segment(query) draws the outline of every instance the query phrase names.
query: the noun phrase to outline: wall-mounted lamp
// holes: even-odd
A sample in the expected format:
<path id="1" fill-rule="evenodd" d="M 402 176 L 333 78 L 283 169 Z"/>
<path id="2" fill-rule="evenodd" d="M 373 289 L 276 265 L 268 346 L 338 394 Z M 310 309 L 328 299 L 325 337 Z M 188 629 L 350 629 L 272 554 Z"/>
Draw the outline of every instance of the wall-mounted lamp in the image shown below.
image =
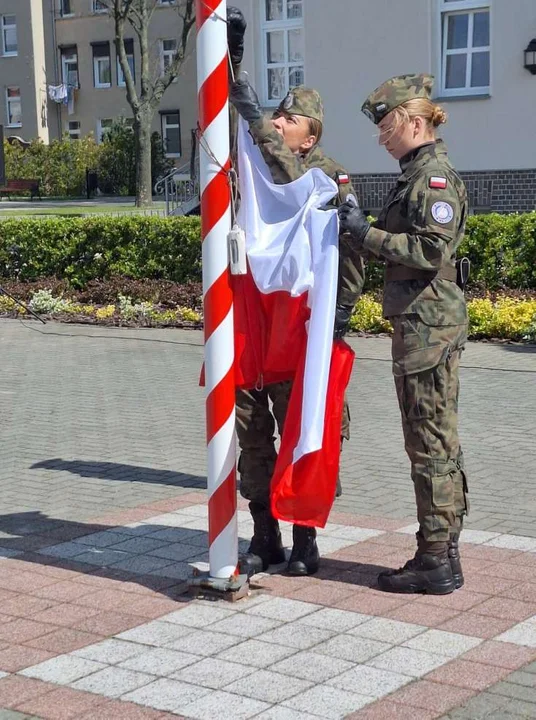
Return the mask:
<path id="1" fill-rule="evenodd" d="M 530 42 L 524 52 L 524 66 L 531 74 L 536 75 L 536 37 L 530 41 Z"/>

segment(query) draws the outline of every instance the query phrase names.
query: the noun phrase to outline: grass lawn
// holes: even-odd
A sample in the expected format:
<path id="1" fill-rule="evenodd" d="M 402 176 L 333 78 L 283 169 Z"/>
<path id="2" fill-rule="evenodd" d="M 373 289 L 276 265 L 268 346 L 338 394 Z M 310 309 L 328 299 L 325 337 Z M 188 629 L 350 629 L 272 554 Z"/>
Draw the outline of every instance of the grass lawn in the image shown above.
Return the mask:
<path id="1" fill-rule="evenodd" d="M 39 201 L 35 201 L 34 207 L 23 206 L 18 208 L 16 201 L 11 203 L 5 201 L 0 203 L 0 218 L 5 217 L 44 216 L 78 216 L 98 214 L 132 214 L 157 212 L 161 213 L 165 208 L 165 203 L 160 201 L 154 202 L 151 208 L 145 209 L 136 207 L 132 202 L 126 203 L 119 203 L 93 204 L 79 205 L 75 201 L 71 204 L 46 205 L 40 206 Z"/>

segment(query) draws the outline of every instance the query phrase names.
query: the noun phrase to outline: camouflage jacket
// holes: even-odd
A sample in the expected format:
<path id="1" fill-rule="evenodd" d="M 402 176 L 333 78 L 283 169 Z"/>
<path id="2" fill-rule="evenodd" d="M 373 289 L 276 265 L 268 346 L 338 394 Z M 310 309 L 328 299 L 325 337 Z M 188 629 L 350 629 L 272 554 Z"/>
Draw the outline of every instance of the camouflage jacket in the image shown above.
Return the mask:
<path id="1" fill-rule="evenodd" d="M 315 146 L 304 156 L 295 155 L 286 144 L 281 136 L 274 128 L 269 118 L 265 117 L 250 125 L 250 133 L 258 146 L 270 170 L 274 183 L 283 184 L 293 181 L 312 168 L 320 168 L 338 184 L 338 194 L 331 200 L 334 208 L 343 203 L 349 194 L 355 194 L 347 172 L 344 168 L 326 155 L 320 146 Z M 339 271 L 337 303 L 353 307 L 361 294 L 365 277 L 363 256 L 348 251 L 347 243 L 341 243 L 339 257 Z"/>
<path id="2" fill-rule="evenodd" d="M 365 237 L 363 248 L 386 262 L 386 277 L 383 306 L 384 316 L 417 315 L 426 324 L 432 326 L 466 324 L 467 316 L 465 298 L 460 288 L 451 279 L 432 277 L 436 272 L 455 267 L 456 251 L 463 237 L 467 210 L 467 198 L 465 186 L 448 159 L 446 148 L 442 140 L 421 146 L 400 160 L 402 172 L 395 187 L 391 191 L 378 218 Z M 404 267 L 407 275 L 415 274 L 417 278 L 388 280 L 390 269 Z M 429 271 L 430 277 L 417 277 L 425 275 L 425 271 Z"/>

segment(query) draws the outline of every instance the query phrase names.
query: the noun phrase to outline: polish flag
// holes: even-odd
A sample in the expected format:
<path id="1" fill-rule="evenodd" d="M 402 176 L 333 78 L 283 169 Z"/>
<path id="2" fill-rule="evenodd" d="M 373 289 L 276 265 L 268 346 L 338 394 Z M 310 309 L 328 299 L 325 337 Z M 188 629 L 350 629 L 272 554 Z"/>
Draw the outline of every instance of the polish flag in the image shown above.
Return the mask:
<path id="1" fill-rule="evenodd" d="M 259 149 L 255 146 L 244 122 L 240 120 L 238 149 L 240 204 L 238 223 L 245 232 L 248 275 L 234 276 L 235 366 L 237 386 L 250 389 L 285 380 L 294 381 L 277 462 L 271 484 L 272 510 L 275 517 L 297 524 L 321 527 L 325 525 L 334 499 L 339 465 L 341 423 L 344 394 L 351 375 L 354 353 L 344 341 L 332 342 L 338 271 L 338 220 L 336 210 L 320 210 L 337 194 L 337 184 L 321 170 L 313 168 L 294 182 L 284 185 L 274 184 Z"/>

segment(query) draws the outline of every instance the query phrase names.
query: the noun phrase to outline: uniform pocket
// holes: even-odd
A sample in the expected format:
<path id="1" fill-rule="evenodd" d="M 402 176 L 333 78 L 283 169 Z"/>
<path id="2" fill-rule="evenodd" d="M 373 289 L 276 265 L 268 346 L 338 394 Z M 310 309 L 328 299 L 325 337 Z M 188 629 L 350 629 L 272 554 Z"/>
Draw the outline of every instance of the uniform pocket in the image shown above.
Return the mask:
<path id="1" fill-rule="evenodd" d="M 454 511 L 455 501 L 455 487 L 453 478 L 457 468 L 455 463 L 451 461 L 441 461 L 437 460 L 433 462 L 433 475 L 431 479 L 432 485 L 432 500 L 433 508 L 439 509 L 450 508 Z"/>

